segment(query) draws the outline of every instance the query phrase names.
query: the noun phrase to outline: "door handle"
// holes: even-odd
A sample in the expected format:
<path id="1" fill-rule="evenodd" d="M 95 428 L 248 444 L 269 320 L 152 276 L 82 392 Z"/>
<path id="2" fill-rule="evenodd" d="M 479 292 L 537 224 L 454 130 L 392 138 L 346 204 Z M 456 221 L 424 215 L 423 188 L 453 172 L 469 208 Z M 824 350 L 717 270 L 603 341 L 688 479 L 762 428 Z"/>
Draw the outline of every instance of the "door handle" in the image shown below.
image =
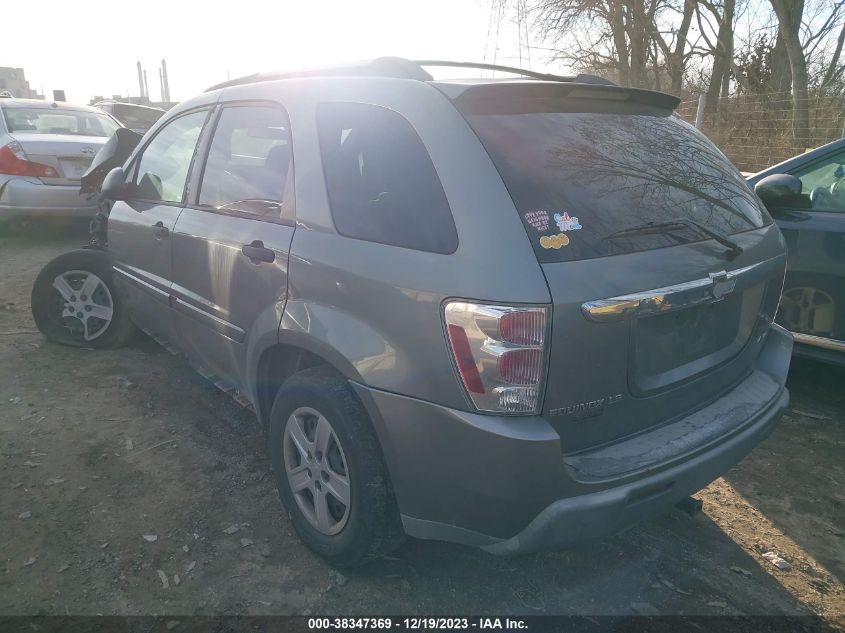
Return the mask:
<path id="1" fill-rule="evenodd" d="M 163 221 L 157 221 L 152 227 L 152 231 L 155 237 L 161 238 L 162 237 L 167 237 L 169 234 L 169 229 L 163 225 Z"/>
<path id="2" fill-rule="evenodd" d="M 241 252 L 255 263 L 262 262 L 272 263 L 275 259 L 275 251 L 265 247 L 262 241 L 258 240 L 254 240 L 253 242 L 242 246 Z"/>

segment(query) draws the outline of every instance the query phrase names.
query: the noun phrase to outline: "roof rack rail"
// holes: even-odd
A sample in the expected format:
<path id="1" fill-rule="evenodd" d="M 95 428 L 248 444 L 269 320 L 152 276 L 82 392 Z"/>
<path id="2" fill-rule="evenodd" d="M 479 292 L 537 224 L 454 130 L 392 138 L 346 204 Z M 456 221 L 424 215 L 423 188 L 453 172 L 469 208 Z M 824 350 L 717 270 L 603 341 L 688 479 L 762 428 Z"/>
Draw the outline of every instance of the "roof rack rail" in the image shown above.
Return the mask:
<path id="1" fill-rule="evenodd" d="M 444 60 L 413 60 L 413 62 L 421 67 L 447 67 L 470 68 L 506 72 L 530 78 L 548 81 L 582 83 L 605 85 L 618 85 L 612 81 L 597 75 L 579 73 L 573 76 L 566 76 L 528 70 L 520 68 L 493 64 L 470 62 L 459 62 Z"/>
<path id="2" fill-rule="evenodd" d="M 493 64 L 436 60 L 410 60 L 398 57 L 381 57 L 370 60 L 338 66 L 266 73 L 257 73 L 219 83 L 208 88 L 206 92 L 233 86 L 274 80 L 305 77 L 328 76 L 366 76 L 387 77 L 425 81 L 430 81 L 434 78 L 422 67 L 455 67 L 480 69 L 507 72 L 535 79 L 559 82 L 584 83 L 603 85 L 618 85 L 611 81 L 595 75 L 583 74 L 572 76 L 564 76 Z"/>
<path id="3" fill-rule="evenodd" d="M 228 87 L 258 82 L 292 78 L 326 76 L 362 76 L 387 77 L 425 81 L 429 81 L 434 78 L 418 64 L 409 60 L 398 57 L 380 57 L 374 59 L 345 65 L 307 69 L 253 74 L 219 83 L 208 88 L 206 92 Z"/>

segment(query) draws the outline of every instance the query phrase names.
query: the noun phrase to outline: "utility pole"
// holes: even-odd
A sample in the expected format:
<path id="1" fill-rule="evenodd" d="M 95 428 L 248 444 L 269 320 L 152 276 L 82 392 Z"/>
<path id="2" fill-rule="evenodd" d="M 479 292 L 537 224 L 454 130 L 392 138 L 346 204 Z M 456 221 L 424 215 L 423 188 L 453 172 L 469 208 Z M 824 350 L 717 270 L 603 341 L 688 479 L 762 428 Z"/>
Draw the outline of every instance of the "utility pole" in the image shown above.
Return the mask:
<path id="1" fill-rule="evenodd" d="M 702 128 L 705 109 L 706 99 L 705 94 L 700 94 L 698 102 L 698 106 L 696 114 L 695 127 L 700 130 Z"/>
<path id="2" fill-rule="evenodd" d="M 141 62 L 137 60 L 137 68 L 140 96 L 141 98 L 145 97 L 145 93 L 144 80 Z"/>
<path id="3" fill-rule="evenodd" d="M 168 103 L 171 101 L 171 98 L 169 86 L 169 82 L 167 69 L 166 60 L 162 59 L 161 65 L 161 69 L 163 88 L 163 100 Z"/>

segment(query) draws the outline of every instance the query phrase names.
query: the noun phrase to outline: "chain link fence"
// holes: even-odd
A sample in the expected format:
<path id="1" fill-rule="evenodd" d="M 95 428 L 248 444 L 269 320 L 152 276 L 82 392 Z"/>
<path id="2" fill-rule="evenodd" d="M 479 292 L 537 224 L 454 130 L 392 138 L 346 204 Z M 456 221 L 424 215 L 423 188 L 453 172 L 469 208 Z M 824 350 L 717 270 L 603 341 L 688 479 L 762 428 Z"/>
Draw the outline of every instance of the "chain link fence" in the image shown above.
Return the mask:
<path id="1" fill-rule="evenodd" d="M 845 97 L 811 96 L 808 105 L 810 120 L 810 147 L 796 147 L 792 136 L 792 95 L 787 94 L 743 95 L 721 99 L 714 113 L 703 107 L 703 100 L 696 96 L 683 100 L 677 109 L 678 113 L 694 125 L 698 119 L 703 132 L 744 172 L 756 172 L 805 151 L 845 136 Z"/>

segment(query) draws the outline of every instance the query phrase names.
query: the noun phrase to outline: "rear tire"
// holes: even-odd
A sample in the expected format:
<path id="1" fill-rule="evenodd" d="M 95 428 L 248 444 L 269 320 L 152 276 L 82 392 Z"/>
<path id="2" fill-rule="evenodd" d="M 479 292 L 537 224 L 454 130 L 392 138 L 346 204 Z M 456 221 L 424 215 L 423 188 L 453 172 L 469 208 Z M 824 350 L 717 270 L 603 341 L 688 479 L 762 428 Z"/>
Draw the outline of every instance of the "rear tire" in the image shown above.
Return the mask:
<path id="1" fill-rule="evenodd" d="M 70 346 L 108 349 L 124 346 L 131 338 L 135 330 L 129 318 L 127 308 L 113 283 L 109 258 L 107 252 L 95 250 L 77 250 L 57 257 L 48 263 L 39 274 L 34 284 L 31 296 L 32 315 L 38 328 L 48 340 Z"/>
<path id="2" fill-rule="evenodd" d="M 404 534 L 381 450 L 366 411 L 346 381 L 329 367 L 316 367 L 301 371 L 287 380 L 277 393 L 270 416 L 268 432 L 269 454 L 281 499 L 301 540 L 316 553 L 335 565 L 346 567 L 364 564 L 390 552 L 402 542 Z M 323 499 L 326 503 L 321 513 L 317 508 Z"/>

